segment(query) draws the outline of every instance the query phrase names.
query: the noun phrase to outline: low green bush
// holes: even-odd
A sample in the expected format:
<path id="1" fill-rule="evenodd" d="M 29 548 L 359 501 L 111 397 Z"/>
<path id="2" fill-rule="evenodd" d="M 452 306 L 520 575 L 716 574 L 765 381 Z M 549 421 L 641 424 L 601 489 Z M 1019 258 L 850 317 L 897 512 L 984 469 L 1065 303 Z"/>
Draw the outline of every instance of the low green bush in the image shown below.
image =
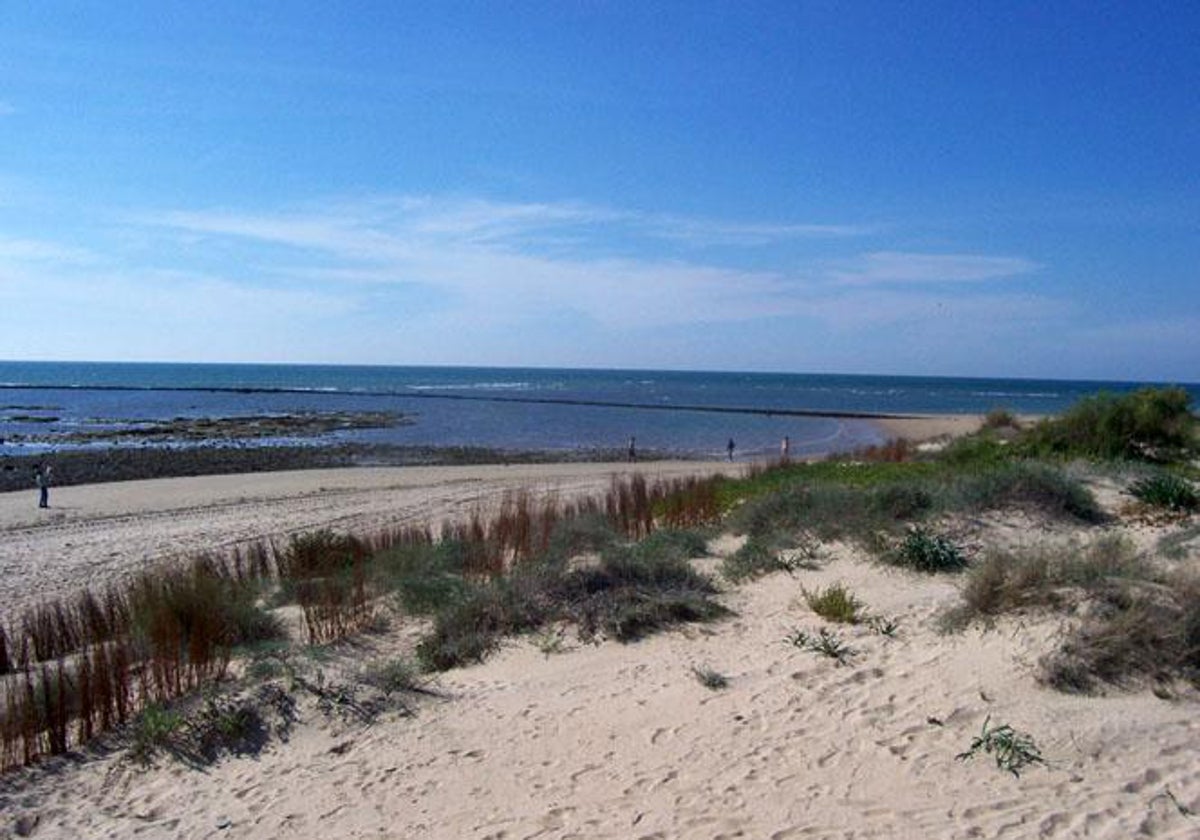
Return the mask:
<path id="1" fill-rule="evenodd" d="M 1133 459 L 1163 461 L 1184 459 L 1196 446 L 1196 422 L 1190 410 L 1190 394 L 1182 387 L 1148 387 L 1124 394 L 1102 393 L 1082 399 L 1060 416 L 1042 421 L 1022 436 L 1021 448 L 1029 454 L 1110 459 Z"/>
<path id="2" fill-rule="evenodd" d="M 502 637 L 538 629 L 554 621 L 573 621 L 585 639 L 603 633 L 622 642 L 632 641 L 677 623 L 713 620 L 729 612 L 710 597 L 717 591 L 711 581 L 694 570 L 684 558 L 697 548 L 694 538 L 676 534 L 647 545 L 609 547 L 597 563 L 569 570 L 557 563 L 534 563 L 509 575 L 469 589 L 462 600 L 438 611 L 431 631 L 418 643 L 417 656 L 424 669 L 439 671 L 482 660 L 497 647 Z"/>
<path id="3" fill-rule="evenodd" d="M 970 472 L 951 481 L 948 486 L 945 507 L 949 509 L 988 510 L 1012 504 L 1032 506 L 1050 515 L 1073 518 L 1090 523 L 1104 522 L 1106 517 L 1092 493 L 1077 480 L 1058 467 L 1045 463 L 1030 461 L 1020 461 Z"/>
<path id="4" fill-rule="evenodd" d="M 802 590 L 808 606 L 821 617 L 837 623 L 858 624 L 864 617 L 864 604 L 841 584 L 833 584 L 823 590 L 810 591 Z"/>
<path id="5" fill-rule="evenodd" d="M 1178 511 L 1193 511 L 1200 507 L 1200 499 L 1194 487 L 1189 481 L 1171 473 L 1164 472 L 1141 478 L 1133 482 L 1128 489 L 1133 496 L 1147 505 Z"/>
<path id="6" fill-rule="evenodd" d="M 967 567 L 967 561 L 960 548 L 946 536 L 929 532 L 921 528 L 914 528 L 909 531 L 904 540 L 894 551 L 885 555 L 885 559 L 894 565 L 930 573 L 959 571 Z"/>

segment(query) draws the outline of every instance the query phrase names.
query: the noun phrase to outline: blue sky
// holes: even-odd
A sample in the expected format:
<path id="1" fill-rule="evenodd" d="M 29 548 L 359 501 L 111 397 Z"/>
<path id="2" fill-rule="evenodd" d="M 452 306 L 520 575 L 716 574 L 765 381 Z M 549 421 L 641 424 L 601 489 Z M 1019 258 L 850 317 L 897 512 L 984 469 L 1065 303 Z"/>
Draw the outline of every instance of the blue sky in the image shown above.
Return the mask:
<path id="1" fill-rule="evenodd" d="M 1200 6 L 1193 3 L 730 2 L 214 3 L 0 3 L 0 358 L 520 365 L 1197 380 L 1200 374 Z"/>

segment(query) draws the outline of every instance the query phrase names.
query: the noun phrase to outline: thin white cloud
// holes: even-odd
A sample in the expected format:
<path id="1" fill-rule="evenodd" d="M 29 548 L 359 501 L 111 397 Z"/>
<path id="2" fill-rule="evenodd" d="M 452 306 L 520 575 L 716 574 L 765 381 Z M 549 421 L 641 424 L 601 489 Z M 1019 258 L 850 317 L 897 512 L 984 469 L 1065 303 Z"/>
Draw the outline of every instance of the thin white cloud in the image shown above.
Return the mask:
<path id="1" fill-rule="evenodd" d="M 835 282 L 845 285 L 926 284 L 973 283 L 1015 277 L 1037 271 L 1041 267 L 1036 263 L 1020 257 L 965 254 L 934 254 L 891 251 L 883 251 L 865 254 L 833 263 L 828 274 Z"/>
<path id="2" fill-rule="evenodd" d="M 11 262 L 73 263 L 94 263 L 98 257 L 86 250 L 53 242 L 33 239 L 0 237 L 0 260 Z"/>
<path id="3" fill-rule="evenodd" d="M 923 254 L 894 251 L 866 253 L 828 265 L 815 264 L 789 272 L 733 268 L 663 256 L 660 248 L 640 257 L 617 257 L 604 254 L 605 238 L 614 224 L 638 229 L 654 239 L 667 227 L 688 236 L 762 243 L 817 233 L 808 226 L 723 223 L 627 213 L 575 203 L 507 204 L 484 200 L 399 197 L 327 204 L 310 212 L 254 214 L 204 211 L 177 211 L 154 217 L 151 223 L 190 235 L 296 248 L 295 271 L 279 267 L 279 254 L 272 254 L 274 276 L 311 282 L 411 286 L 444 298 L 439 303 L 481 323 L 523 322 L 533 316 L 566 313 L 615 329 L 716 322 L 739 322 L 768 317 L 820 317 L 842 326 L 917 316 L 928 309 L 927 298 L 899 291 L 885 299 L 860 299 L 848 306 L 839 288 L 916 284 L 958 284 L 1010 277 L 1036 270 L 1037 264 L 1023 258 L 964 254 Z M 586 248 L 546 248 L 543 236 L 549 231 L 569 229 Z M 853 231 L 826 226 L 819 233 L 849 235 Z"/>
<path id="4" fill-rule="evenodd" d="M 647 234 L 667 239 L 705 246 L 719 245 L 760 246 L 788 240 L 822 238 L 841 238 L 867 235 L 875 230 L 870 226 L 831 224 L 765 224 L 726 222 L 670 216 L 652 216 L 643 219 Z"/>

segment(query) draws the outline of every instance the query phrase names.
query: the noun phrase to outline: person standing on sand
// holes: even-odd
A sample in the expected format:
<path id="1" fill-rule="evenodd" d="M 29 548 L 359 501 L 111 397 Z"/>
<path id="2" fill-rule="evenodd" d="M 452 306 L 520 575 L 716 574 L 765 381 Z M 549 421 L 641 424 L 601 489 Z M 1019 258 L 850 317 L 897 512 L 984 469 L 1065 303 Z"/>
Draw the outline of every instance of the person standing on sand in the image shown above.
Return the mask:
<path id="1" fill-rule="evenodd" d="M 45 465 L 38 465 L 34 470 L 35 483 L 39 489 L 39 508 L 49 508 L 48 498 L 50 479 L 50 467 Z"/>
<path id="2" fill-rule="evenodd" d="M 727 445 L 728 460 L 731 462 L 733 461 L 735 448 L 735 441 L 731 438 L 730 438 Z"/>
<path id="3" fill-rule="evenodd" d="M 781 459 L 785 462 L 790 461 L 790 436 L 785 435 L 781 443 Z"/>
<path id="4" fill-rule="evenodd" d="M 629 439 L 628 448 L 628 462 L 636 462 L 636 437 L 632 435 Z"/>

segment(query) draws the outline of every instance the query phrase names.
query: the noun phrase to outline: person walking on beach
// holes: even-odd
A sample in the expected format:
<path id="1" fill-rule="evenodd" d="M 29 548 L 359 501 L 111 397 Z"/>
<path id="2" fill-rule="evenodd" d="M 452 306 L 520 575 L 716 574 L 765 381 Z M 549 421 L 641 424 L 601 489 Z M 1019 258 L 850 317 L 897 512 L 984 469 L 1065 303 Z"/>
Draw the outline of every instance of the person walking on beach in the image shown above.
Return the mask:
<path id="1" fill-rule="evenodd" d="M 34 470 L 34 476 L 35 482 L 39 490 L 39 508 L 49 508 L 48 498 L 50 481 L 50 467 L 46 465 L 38 465 Z"/>
<path id="2" fill-rule="evenodd" d="M 790 459 L 790 436 L 785 435 L 781 443 L 781 460 L 787 463 Z"/>
<path id="3" fill-rule="evenodd" d="M 629 439 L 628 448 L 628 462 L 636 462 L 637 458 L 636 455 L 636 437 L 632 435 Z"/>
<path id="4" fill-rule="evenodd" d="M 732 462 L 734 458 L 735 445 L 735 441 L 731 438 L 730 438 L 727 445 L 728 460 Z"/>

